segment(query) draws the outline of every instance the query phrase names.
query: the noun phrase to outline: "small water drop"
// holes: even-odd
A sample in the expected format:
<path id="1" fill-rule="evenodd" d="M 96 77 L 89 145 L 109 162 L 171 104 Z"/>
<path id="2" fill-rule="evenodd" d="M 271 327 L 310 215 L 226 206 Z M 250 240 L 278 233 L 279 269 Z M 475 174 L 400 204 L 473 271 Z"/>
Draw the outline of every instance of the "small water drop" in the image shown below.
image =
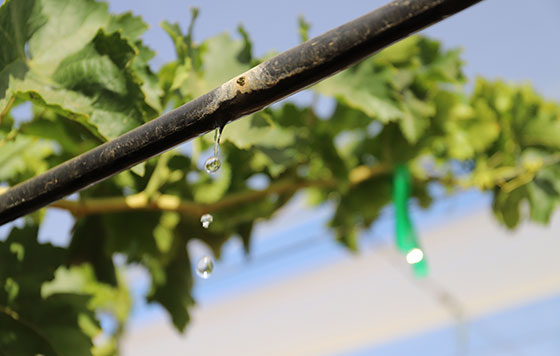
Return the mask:
<path id="1" fill-rule="evenodd" d="M 205 165 L 205 169 L 207 173 L 211 174 L 217 172 L 221 166 L 221 163 L 219 159 L 219 146 L 220 142 L 221 134 L 223 128 L 218 128 L 215 130 L 214 143 L 214 155 L 206 160 Z"/>
<path id="2" fill-rule="evenodd" d="M 207 173 L 212 174 L 218 171 L 221 166 L 221 163 L 218 157 L 217 156 L 213 156 L 209 158 L 208 158 L 205 163 L 205 169 Z"/>
<path id="3" fill-rule="evenodd" d="M 213 221 L 213 216 L 210 214 L 203 214 L 200 220 L 202 224 L 203 227 L 207 229 L 209 226 Z"/>
<path id="4" fill-rule="evenodd" d="M 212 258 L 208 256 L 203 256 L 198 262 L 196 267 L 196 271 L 199 276 L 204 279 L 208 279 L 211 275 L 214 267 L 214 264 Z"/>

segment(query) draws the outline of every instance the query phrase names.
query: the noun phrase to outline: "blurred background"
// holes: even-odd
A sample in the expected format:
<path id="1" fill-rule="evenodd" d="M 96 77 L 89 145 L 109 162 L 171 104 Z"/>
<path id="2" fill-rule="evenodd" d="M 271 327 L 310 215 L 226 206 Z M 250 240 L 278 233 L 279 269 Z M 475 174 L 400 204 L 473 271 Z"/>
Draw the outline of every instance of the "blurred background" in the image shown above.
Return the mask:
<path id="1" fill-rule="evenodd" d="M 560 259 L 559 218 L 549 227 L 525 226 L 513 234 L 498 226 L 491 216 L 489 196 L 471 191 L 442 200 L 428 211 L 413 210 L 413 218 L 419 229 L 431 269 L 428 279 L 415 280 L 410 268 L 393 246 L 393 211 L 386 211 L 380 223 L 364 236 L 359 256 L 352 255 L 334 241 L 324 225 L 330 211 L 308 211 L 300 199 L 288 207 L 272 222 L 260 227 L 250 259 L 244 259 L 242 245 L 232 240 L 211 278 L 195 280 L 195 293 L 198 305 L 185 336 L 177 335 L 166 320 L 163 311 L 137 304 L 123 350 L 125 355 L 181 354 L 206 355 L 560 355 Z M 546 97 L 560 101 L 557 35 L 560 31 L 560 5 L 559 1 L 488 0 L 422 32 L 443 41 L 444 46 L 462 48 L 467 78 L 472 82 L 477 75 L 519 82 L 530 82 Z M 264 2 L 244 0 L 236 2 L 161 0 L 156 3 L 114 0 L 109 5 L 116 11 L 132 10 L 154 26 L 145 35 L 145 41 L 159 52 L 153 63 L 159 65 L 172 56 L 172 44 L 157 24 L 165 19 L 179 22 L 185 29 L 188 22 L 188 6 L 197 6 L 202 10 L 195 29 L 195 39 L 199 40 L 226 31 L 233 32 L 241 22 L 252 38 L 257 57 L 273 49 L 281 51 L 298 44 L 297 16 L 302 15 L 311 23 L 310 35 L 315 36 L 383 5 L 387 1 L 300 1 Z M 148 291 L 148 279 L 140 273 L 133 274 L 140 295 Z M 311 94 L 301 93 L 287 100 L 311 101 Z M 328 101 L 321 101 L 318 110 L 332 110 Z M 205 253 L 201 246 L 190 246 L 199 256 Z"/>
<path id="2" fill-rule="evenodd" d="M 301 197 L 284 208 L 272 222 L 259 225 L 250 257 L 245 257 L 240 242 L 230 240 L 210 279 L 196 279 L 194 293 L 198 303 L 185 335 L 180 335 L 172 328 L 162 308 L 141 302 L 149 287 L 149 278 L 142 270 L 129 270 L 128 277 L 134 287 L 135 303 L 122 350 L 125 356 L 155 355 L 351 355 L 473 355 L 560 355 L 560 215 L 547 227 L 527 224 L 512 233 L 497 224 L 492 216 L 490 196 L 470 190 L 450 197 L 434 187 L 434 192 L 442 196 L 427 212 L 413 207 L 412 217 L 419 231 L 430 266 L 429 278 L 416 279 L 407 263 L 394 247 L 394 213 L 388 208 L 378 223 L 363 236 L 360 252 L 355 256 L 336 243 L 325 226 L 331 207 L 309 210 Z M 487 0 L 422 32 L 441 41 L 448 48 L 462 47 L 466 75 L 471 84 L 478 75 L 515 82 L 530 82 L 544 97 L 560 101 L 559 59 L 560 3 L 556 0 Z M 177 22 L 186 30 L 190 19 L 189 6 L 199 7 L 201 11 L 194 33 L 196 41 L 227 31 L 233 33 L 241 22 L 253 40 L 255 56 L 260 56 L 272 50 L 283 51 L 299 43 L 297 16 L 302 15 L 311 25 L 310 36 L 315 36 L 383 5 L 386 1 L 294 1 L 270 2 L 239 0 L 234 2 L 170 0 L 149 1 L 109 0 L 110 9 L 116 12 L 131 11 L 152 25 L 143 40 L 158 53 L 152 62 L 156 68 L 173 58 L 173 45 L 159 25 L 162 20 Z M 50 209 L 40 233 L 41 240 L 64 244 L 72 223 L 70 214 Z M 189 245 L 195 261 L 207 252 L 201 244 Z M 310 103 L 312 96 L 304 92 L 288 99 L 300 103 Z M 333 106 L 328 100 L 319 100 L 318 112 L 329 112 Z"/>

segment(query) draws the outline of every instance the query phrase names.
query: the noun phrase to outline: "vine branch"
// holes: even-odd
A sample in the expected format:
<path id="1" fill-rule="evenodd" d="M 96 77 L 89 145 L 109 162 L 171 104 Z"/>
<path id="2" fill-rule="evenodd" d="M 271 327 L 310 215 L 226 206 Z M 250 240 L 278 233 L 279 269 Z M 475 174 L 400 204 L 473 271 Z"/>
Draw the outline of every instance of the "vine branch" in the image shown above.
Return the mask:
<path id="1" fill-rule="evenodd" d="M 65 200 L 59 200 L 49 205 L 49 207 L 66 210 L 76 216 L 84 216 L 94 214 L 140 210 L 173 211 L 197 217 L 205 213 L 210 213 L 247 203 L 253 202 L 271 195 L 293 193 L 301 189 L 311 187 L 336 187 L 339 183 L 334 179 L 319 179 L 315 180 L 284 181 L 271 184 L 268 188 L 261 190 L 253 190 L 231 194 L 217 202 L 206 204 L 183 200 L 174 195 L 164 194 L 155 195 L 151 192 L 145 191 L 124 197 L 93 198 L 81 201 Z M 374 166 L 359 166 L 351 171 L 349 177 L 351 185 L 355 185 L 377 176 L 389 173 L 393 169 L 388 165 L 381 164 Z M 7 187 L 0 187 L 0 194 L 7 190 Z"/>
<path id="2" fill-rule="evenodd" d="M 275 194 L 288 194 L 296 192 L 301 189 L 312 187 L 335 188 L 339 183 L 335 178 L 310 180 L 284 181 L 273 183 L 263 190 L 251 190 L 232 194 L 214 203 L 198 203 L 187 200 L 183 200 L 174 195 L 166 194 L 155 194 L 160 182 L 158 176 L 153 183 L 153 187 L 142 192 L 123 197 L 92 198 L 80 201 L 60 200 L 53 203 L 48 207 L 66 210 L 76 216 L 83 216 L 95 214 L 141 210 L 164 211 L 172 211 L 196 217 L 206 213 L 214 212 L 256 201 Z M 498 178 L 496 184 L 503 189 L 510 189 L 506 182 L 517 185 L 521 184 L 516 180 L 523 179 L 523 183 L 527 183 L 525 175 L 531 174 L 531 181 L 534 176 L 536 169 L 560 162 L 560 155 L 556 154 L 540 162 L 537 167 L 527 170 L 527 167 L 507 167 L 507 173 Z M 351 170 L 349 174 L 350 185 L 356 185 L 375 177 L 390 173 L 394 167 L 387 164 L 378 164 L 374 166 L 361 165 Z M 419 180 L 455 185 L 465 188 L 473 185 L 473 181 L 463 180 L 457 180 L 451 177 L 441 176 L 443 177 L 427 177 Z M 0 187 L 0 194 L 7 190 L 7 187 Z M 163 164 L 158 171 L 163 170 Z"/>

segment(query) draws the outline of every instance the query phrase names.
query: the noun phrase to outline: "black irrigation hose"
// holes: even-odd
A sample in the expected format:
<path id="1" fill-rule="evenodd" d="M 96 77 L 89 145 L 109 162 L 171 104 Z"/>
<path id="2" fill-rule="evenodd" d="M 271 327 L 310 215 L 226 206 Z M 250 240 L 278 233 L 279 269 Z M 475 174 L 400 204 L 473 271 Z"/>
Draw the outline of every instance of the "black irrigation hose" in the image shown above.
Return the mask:
<path id="1" fill-rule="evenodd" d="M 378 9 L 278 55 L 227 82 L 208 93 L 158 118 L 51 169 L 45 173 L 14 186 L 0 196 L 0 225 L 34 211 L 70 194 L 109 177 L 179 144 L 258 110 L 342 70 L 387 46 L 421 29 L 440 21 L 482 0 L 396 0 Z"/>

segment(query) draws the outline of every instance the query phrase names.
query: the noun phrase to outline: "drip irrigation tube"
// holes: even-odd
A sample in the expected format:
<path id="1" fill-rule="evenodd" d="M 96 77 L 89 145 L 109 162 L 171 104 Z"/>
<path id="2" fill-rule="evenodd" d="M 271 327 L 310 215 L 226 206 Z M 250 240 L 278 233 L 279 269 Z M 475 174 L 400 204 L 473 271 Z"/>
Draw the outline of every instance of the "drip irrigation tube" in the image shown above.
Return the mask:
<path id="1" fill-rule="evenodd" d="M 120 172 L 181 143 L 224 125 L 245 115 L 252 113 L 340 71 L 393 43 L 421 29 L 446 18 L 482 0 L 395 0 L 380 8 L 297 46 L 276 56 L 223 84 L 219 87 L 117 138 L 61 164 L 38 176 L 16 185 L 0 195 L 0 225 L 34 211 L 68 195 Z"/>

